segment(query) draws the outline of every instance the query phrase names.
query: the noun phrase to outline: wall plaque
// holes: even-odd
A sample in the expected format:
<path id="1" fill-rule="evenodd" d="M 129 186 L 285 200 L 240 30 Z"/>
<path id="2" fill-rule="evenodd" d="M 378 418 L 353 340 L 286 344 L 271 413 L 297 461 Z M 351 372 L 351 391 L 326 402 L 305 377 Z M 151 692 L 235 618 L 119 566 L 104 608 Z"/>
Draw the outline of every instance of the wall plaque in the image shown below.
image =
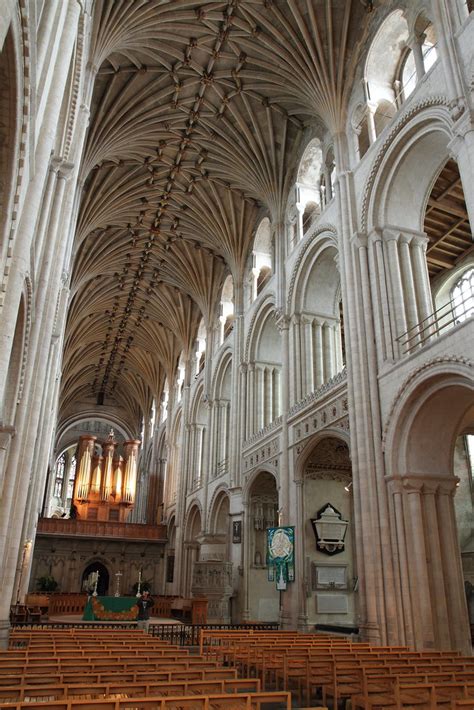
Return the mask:
<path id="1" fill-rule="evenodd" d="M 312 582 L 312 590 L 314 591 L 320 589 L 347 589 L 347 565 L 316 564 L 313 561 L 312 566 L 312 572 L 311 576 Z"/>
<path id="2" fill-rule="evenodd" d="M 317 594 L 316 599 L 317 613 L 334 614 L 344 614 L 348 613 L 348 599 L 347 595 Z"/>

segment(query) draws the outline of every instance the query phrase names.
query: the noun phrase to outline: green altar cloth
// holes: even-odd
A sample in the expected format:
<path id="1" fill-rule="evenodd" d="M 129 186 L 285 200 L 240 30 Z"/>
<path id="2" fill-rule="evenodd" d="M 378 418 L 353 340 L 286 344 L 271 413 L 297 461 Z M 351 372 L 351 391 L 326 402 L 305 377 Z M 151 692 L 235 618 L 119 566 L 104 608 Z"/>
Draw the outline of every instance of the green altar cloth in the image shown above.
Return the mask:
<path id="1" fill-rule="evenodd" d="M 88 600 L 84 609 L 82 620 L 87 621 L 93 621 L 97 620 L 108 621 L 132 621 L 136 620 L 138 610 L 136 597 L 121 597 L 99 596 L 95 597 L 91 596 Z"/>

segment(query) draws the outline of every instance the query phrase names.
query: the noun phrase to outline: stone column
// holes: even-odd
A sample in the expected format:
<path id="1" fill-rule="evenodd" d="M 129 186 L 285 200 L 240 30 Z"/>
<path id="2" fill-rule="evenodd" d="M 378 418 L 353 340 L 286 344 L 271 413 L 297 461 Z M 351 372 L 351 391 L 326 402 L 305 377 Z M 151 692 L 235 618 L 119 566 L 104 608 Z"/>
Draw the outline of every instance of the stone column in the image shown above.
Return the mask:
<path id="1" fill-rule="evenodd" d="M 299 631 L 308 631 L 307 590 L 309 582 L 306 576 L 305 553 L 304 484 L 303 478 L 294 481 L 296 497 L 295 543 L 295 583 L 297 594 L 297 605 L 298 609 L 297 620 L 297 627 Z"/>
<path id="2" fill-rule="evenodd" d="M 405 513 L 410 541 L 408 546 L 409 562 L 409 572 L 412 579 L 411 587 L 416 611 L 414 615 L 415 635 L 415 647 L 426 649 L 434 648 L 435 644 L 429 578 L 427 563 L 427 557 L 426 542 L 423 524 L 422 481 L 408 479 L 403 481 L 405 500 Z"/>
<path id="3" fill-rule="evenodd" d="M 433 325 L 428 318 L 432 316 L 434 309 L 427 265 L 426 254 L 428 239 L 426 235 L 421 234 L 413 236 L 411 244 L 413 275 L 420 323 L 422 321 L 422 331 L 421 336 L 424 341 L 429 335 Z"/>
<path id="4" fill-rule="evenodd" d="M 419 82 L 425 74 L 425 70 L 422 47 L 424 42 L 426 38 L 426 34 L 420 34 L 412 33 L 408 39 L 407 44 L 413 52 L 415 64 L 417 78 L 417 82 Z"/>
<path id="5" fill-rule="evenodd" d="M 400 262 L 398 250 L 399 233 L 392 232 L 389 230 L 384 230 L 384 240 L 387 246 L 387 253 L 391 286 L 390 293 L 391 309 L 391 314 L 395 327 L 395 339 L 406 333 L 407 329 L 407 323 L 405 311 L 405 303 L 402 276 L 400 268 Z M 401 350 L 399 344 L 396 342 L 396 349 L 400 355 Z"/>
<path id="6" fill-rule="evenodd" d="M 448 148 L 450 154 L 453 159 L 457 161 L 467 209 L 470 224 L 472 229 L 474 229 L 474 190 L 471 188 L 474 183 L 474 120 L 470 112 L 465 111 L 455 125 L 455 138 L 449 143 Z"/>
<path id="7" fill-rule="evenodd" d="M 248 501 L 243 501 L 243 520 L 242 524 L 243 532 L 243 567 L 242 571 L 243 575 L 243 582 L 242 587 L 243 591 L 242 610 L 242 622 L 244 623 L 250 620 L 249 597 L 250 554 L 250 527 L 251 523 L 250 506 Z"/>
<path id="8" fill-rule="evenodd" d="M 472 653 L 468 612 L 464 588 L 464 583 L 460 551 L 453 500 L 456 489 L 457 480 L 453 475 L 440 482 L 437 499 L 438 525 L 440 533 L 440 544 L 444 577 L 444 585 L 448 615 L 447 623 L 451 638 L 451 648 L 458 650 L 467 655 Z M 436 590 L 433 590 L 437 597 Z"/>
<path id="9" fill-rule="evenodd" d="M 313 330 L 312 321 L 308 319 L 304 323 L 305 358 L 306 366 L 306 376 L 305 380 L 306 386 L 304 393 L 306 395 L 315 390 L 314 365 L 314 361 L 315 359 L 313 349 Z"/>
<path id="10" fill-rule="evenodd" d="M 320 387 L 324 381 L 324 368 L 323 345 L 323 331 L 322 324 L 317 320 L 315 323 L 315 332 L 316 368 L 316 388 Z"/>
<path id="11" fill-rule="evenodd" d="M 257 430 L 255 417 L 256 411 L 256 405 L 255 398 L 256 400 L 255 375 L 255 363 L 248 363 L 248 374 L 247 378 L 248 388 L 248 397 L 246 403 L 248 420 L 247 433 L 247 439 L 251 437 Z"/>
<path id="12" fill-rule="evenodd" d="M 416 290 L 414 280 L 414 275 L 412 267 L 411 252 L 410 246 L 412 235 L 406 233 L 401 235 L 399 246 L 401 268 L 403 279 L 406 308 L 407 325 L 412 337 L 410 341 L 411 350 L 418 345 L 419 341 L 418 332 L 415 328 L 420 320 L 417 308 Z"/>
<path id="13" fill-rule="evenodd" d="M 282 340 L 282 362 L 281 395 L 282 426 L 281 433 L 281 457 L 279 485 L 279 505 L 281 512 L 280 525 L 292 525 L 295 521 L 295 512 L 290 505 L 291 494 L 290 489 L 290 471 L 288 425 L 287 423 L 289 407 L 289 318 L 282 313 L 277 320 L 277 326 L 280 332 Z M 294 591 L 290 589 L 283 593 L 280 617 L 282 628 L 294 628 L 296 621 L 297 609 L 296 596 L 292 596 Z"/>

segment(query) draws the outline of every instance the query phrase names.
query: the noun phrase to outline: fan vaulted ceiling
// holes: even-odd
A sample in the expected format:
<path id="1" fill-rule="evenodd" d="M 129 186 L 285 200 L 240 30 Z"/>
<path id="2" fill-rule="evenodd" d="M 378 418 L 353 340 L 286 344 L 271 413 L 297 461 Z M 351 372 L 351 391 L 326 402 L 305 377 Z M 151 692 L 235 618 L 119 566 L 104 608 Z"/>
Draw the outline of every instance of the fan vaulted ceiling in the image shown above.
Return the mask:
<path id="1" fill-rule="evenodd" d="M 137 421 L 141 411 L 148 411 L 153 397 L 159 397 L 166 377 L 172 378 L 181 351 L 189 352 L 201 319 L 212 322 L 224 279 L 231 272 L 235 283 L 240 284 L 258 219 L 267 212 L 276 224 L 282 217 L 289 184 L 304 128 L 311 124 L 334 131 L 344 126 L 344 113 L 360 48 L 371 18 L 361 0 L 229 0 L 225 2 L 196 2 L 185 0 L 98 0 L 95 4 L 91 52 L 96 74 L 89 131 L 82 163 L 83 191 L 76 235 L 71 301 L 66 335 L 62 389 L 62 411 L 83 399 L 111 398 L 126 409 L 131 419 Z"/>

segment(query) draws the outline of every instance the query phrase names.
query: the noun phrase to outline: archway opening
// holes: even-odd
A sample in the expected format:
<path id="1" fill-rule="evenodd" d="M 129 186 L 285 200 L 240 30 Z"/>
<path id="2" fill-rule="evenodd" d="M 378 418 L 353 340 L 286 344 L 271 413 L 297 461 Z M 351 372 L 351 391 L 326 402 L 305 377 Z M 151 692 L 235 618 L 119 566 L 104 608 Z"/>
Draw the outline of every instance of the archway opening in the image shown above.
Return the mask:
<path id="1" fill-rule="evenodd" d="M 92 584 L 92 575 L 98 572 L 99 575 L 97 585 L 97 594 L 100 596 L 107 596 L 109 589 L 109 573 L 107 568 L 102 562 L 93 562 L 86 567 L 82 575 L 81 582 L 81 590 L 90 592 L 94 591 L 94 587 Z"/>
<path id="2" fill-rule="evenodd" d="M 184 596 L 191 596 L 193 580 L 193 573 L 194 563 L 200 559 L 200 545 L 199 538 L 202 528 L 201 513 L 197 505 L 193 505 L 189 512 L 186 527 L 184 546 L 184 554 L 185 558 L 184 571 Z"/>
<path id="3" fill-rule="evenodd" d="M 278 493 L 274 476 L 268 472 L 261 472 L 254 480 L 249 492 L 249 512 L 247 533 L 249 538 L 248 583 L 248 608 L 251 619 L 263 621 L 277 621 L 279 616 L 279 593 L 274 582 L 268 580 L 268 572 L 266 562 L 266 551 L 267 529 L 278 525 Z"/>
<path id="4" fill-rule="evenodd" d="M 394 431 L 387 443 L 391 471 L 400 479 L 400 485 L 394 489 L 394 519 L 397 532 L 398 555 L 406 560 L 406 567 L 402 575 L 402 602 L 406 610 L 406 625 L 407 641 L 419 648 L 455 649 L 467 652 L 471 647 L 461 554 L 460 541 L 468 542 L 465 527 L 466 513 L 472 524 L 472 499 L 464 496 L 470 485 L 466 460 L 462 461 L 459 437 L 474 431 L 474 379 L 463 365 L 454 369 L 448 364 L 440 363 L 430 377 L 424 379 L 407 393 L 404 406 L 397 410 Z M 406 514 L 412 517 L 410 527 L 405 529 Z M 413 595 L 408 594 L 407 589 L 415 590 Z"/>
<path id="5" fill-rule="evenodd" d="M 307 590 L 305 615 L 310 626 L 315 624 L 323 628 L 352 628 L 357 626 L 357 573 L 355 557 L 354 522 L 352 492 L 352 470 L 348 446 L 344 440 L 333 436 L 327 436 L 316 443 L 306 460 L 303 469 L 303 557 L 307 562 Z M 341 537 L 340 544 L 334 544 L 315 534 L 328 514 L 338 516 L 343 525 L 338 533 Z"/>

